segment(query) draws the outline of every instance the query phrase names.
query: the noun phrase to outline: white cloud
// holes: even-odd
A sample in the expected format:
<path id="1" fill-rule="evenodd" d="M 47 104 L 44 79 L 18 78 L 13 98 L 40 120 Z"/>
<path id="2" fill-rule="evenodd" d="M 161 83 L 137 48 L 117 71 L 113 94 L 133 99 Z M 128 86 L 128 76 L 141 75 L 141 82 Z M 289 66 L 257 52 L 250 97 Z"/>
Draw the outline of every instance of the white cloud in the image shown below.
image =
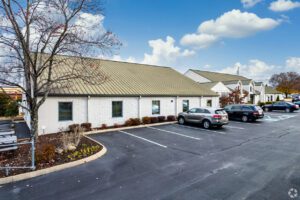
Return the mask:
<path id="1" fill-rule="evenodd" d="M 250 8 L 256 5 L 256 4 L 261 2 L 263 0 L 241 0 L 241 4 L 242 3 L 244 8 Z"/>
<path id="2" fill-rule="evenodd" d="M 279 0 L 272 2 L 269 7 L 270 10 L 277 12 L 281 12 L 290 10 L 300 7 L 300 2 L 288 0 Z"/>
<path id="3" fill-rule="evenodd" d="M 202 49 L 202 48 L 206 48 L 210 46 L 218 40 L 218 38 L 216 36 L 207 34 L 187 34 L 183 36 L 180 42 L 182 45 L 189 46 Z"/>
<path id="4" fill-rule="evenodd" d="M 271 18 L 259 18 L 256 14 L 247 12 L 242 12 L 239 10 L 233 10 L 223 14 L 223 15 L 218 18 L 214 20 L 209 20 L 204 22 L 200 24 L 198 28 L 197 33 L 189 34 L 184 35 L 181 40 L 182 45 L 190 46 L 199 48 L 203 48 L 208 47 L 221 38 L 241 38 L 256 34 L 258 32 L 270 30 L 277 26 L 282 22 L 279 20 L 275 20 Z"/>
<path id="5" fill-rule="evenodd" d="M 286 67 L 287 69 L 295 71 L 300 73 L 300 57 L 291 57 L 287 59 L 286 62 Z"/>
<path id="6" fill-rule="evenodd" d="M 225 73 L 236 74 L 234 73 L 238 71 L 237 70 L 239 67 L 240 74 L 246 77 L 251 78 L 257 81 L 264 81 L 268 80 L 271 75 L 273 74 L 273 69 L 274 71 L 275 67 L 274 65 L 270 65 L 260 60 L 254 59 L 252 60 L 251 60 L 246 64 L 242 64 L 238 62 L 233 65 L 233 66 L 225 68 L 226 69 L 220 70 L 220 72 Z"/>
<path id="7" fill-rule="evenodd" d="M 150 47 L 152 48 L 152 53 L 150 54 L 145 53 L 144 56 L 142 63 L 148 64 L 161 65 L 170 64 L 174 63 L 177 59 L 184 57 L 188 57 L 194 55 L 195 53 L 196 52 L 186 49 L 182 51 L 180 47 L 176 46 L 175 45 L 175 40 L 171 36 L 167 36 L 166 41 L 159 39 L 155 40 L 151 40 L 148 42 Z"/>

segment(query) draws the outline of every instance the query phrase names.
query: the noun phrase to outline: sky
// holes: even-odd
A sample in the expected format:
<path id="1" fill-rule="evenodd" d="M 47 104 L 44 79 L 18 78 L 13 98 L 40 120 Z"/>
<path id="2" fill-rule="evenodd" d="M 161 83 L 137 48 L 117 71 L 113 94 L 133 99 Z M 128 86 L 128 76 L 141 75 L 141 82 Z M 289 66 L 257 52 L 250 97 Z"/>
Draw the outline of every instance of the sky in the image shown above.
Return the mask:
<path id="1" fill-rule="evenodd" d="M 115 33 L 123 45 L 110 59 L 165 66 L 170 66 L 183 73 L 190 68 L 197 69 L 230 73 L 236 73 L 238 66 L 240 69 L 240 73 L 254 79 L 266 81 L 272 74 L 284 71 L 295 71 L 300 72 L 300 1 L 292 0 L 104 0 L 104 16 L 103 23 L 105 28 Z"/>

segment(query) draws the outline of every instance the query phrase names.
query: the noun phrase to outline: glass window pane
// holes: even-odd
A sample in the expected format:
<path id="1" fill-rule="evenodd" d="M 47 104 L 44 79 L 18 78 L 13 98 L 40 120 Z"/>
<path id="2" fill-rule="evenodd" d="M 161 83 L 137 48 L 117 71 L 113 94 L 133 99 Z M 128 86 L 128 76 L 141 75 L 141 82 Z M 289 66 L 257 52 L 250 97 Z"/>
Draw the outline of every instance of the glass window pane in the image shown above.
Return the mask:
<path id="1" fill-rule="evenodd" d="M 212 100 L 207 100 L 207 107 L 212 107 Z"/>
<path id="2" fill-rule="evenodd" d="M 160 101 L 159 101 L 155 100 L 157 101 L 152 101 L 152 114 L 160 114 Z"/>
<path id="3" fill-rule="evenodd" d="M 72 102 L 59 102 L 59 121 L 68 121 L 73 120 L 72 117 L 73 116 L 72 109 L 73 111 L 72 106 Z"/>
<path id="4" fill-rule="evenodd" d="M 112 117 L 122 117 L 123 115 L 123 110 L 122 106 L 123 108 L 122 103 L 124 102 L 120 101 L 113 101 L 112 104 Z"/>
<path id="5" fill-rule="evenodd" d="M 189 100 L 183 100 L 182 104 L 183 102 L 183 112 L 187 112 L 189 109 Z"/>

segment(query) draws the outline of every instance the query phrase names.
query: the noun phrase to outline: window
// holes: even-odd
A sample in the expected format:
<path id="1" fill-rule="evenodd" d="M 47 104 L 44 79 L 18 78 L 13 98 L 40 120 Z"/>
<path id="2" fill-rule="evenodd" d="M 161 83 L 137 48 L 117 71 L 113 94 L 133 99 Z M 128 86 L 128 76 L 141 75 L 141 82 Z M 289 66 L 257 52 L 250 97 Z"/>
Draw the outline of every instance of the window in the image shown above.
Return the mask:
<path id="1" fill-rule="evenodd" d="M 59 121 L 72 121 L 73 119 L 73 109 L 72 102 L 59 102 Z"/>
<path id="2" fill-rule="evenodd" d="M 123 102 L 121 101 L 113 101 L 112 104 L 112 117 L 122 117 L 123 115 Z"/>
<path id="3" fill-rule="evenodd" d="M 248 106 L 243 106 L 242 109 L 242 111 L 253 111 L 252 107 Z"/>
<path id="4" fill-rule="evenodd" d="M 194 108 L 188 111 L 190 113 L 196 113 L 197 110 Z"/>
<path id="5" fill-rule="evenodd" d="M 189 100 L 183 100 L 182 104 L 183 102 L 183 112 L 187 112 L 189 109 Z"/>
<path id="6" fill-rule="evenodd" d="M 231 110 L 234 111 L 236 111 L 241 110 L 241 106 L 232 106 Z"/>
<path id="7" fill-rule="evenodd" d="M 207 107 L 212 107 L 212 100 L 207 100 Z"/>
<path id="8" fill-rule="evenodd" d="M 156 100 L 152 101 L 152 112 L 153 116 L 155 114 L 160 114 L 160 101 Z"/>

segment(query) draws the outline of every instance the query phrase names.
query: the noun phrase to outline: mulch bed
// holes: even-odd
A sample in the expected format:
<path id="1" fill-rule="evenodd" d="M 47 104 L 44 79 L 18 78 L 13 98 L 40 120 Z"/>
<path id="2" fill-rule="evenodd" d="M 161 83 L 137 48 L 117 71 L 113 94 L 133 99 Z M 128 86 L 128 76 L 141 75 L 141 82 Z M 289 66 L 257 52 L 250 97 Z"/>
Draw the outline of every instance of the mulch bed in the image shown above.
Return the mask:
<path id="1" fill-rule="evenodd" d="M 62 164 L 70 162 L 84 158 L 94 154 L 100 151 L 103 147 L 97 143 L 91 140 L 86 137 L 82 137 L 79 144 L 76 149 L 77 150 L 65 152 L 60 154 L 55 152 L 55 157 L 49 162 L 42 161 L 36 162 L 36 170 L 48 168 L 53 166 Z M 18 149 L 14 151 L 6 152 L 0 152 L 0 167 L 5 167 L 6 165 L 13 166 L 31 166 L 31 147 L 30 143 L 25 145 L 20 145 Z M 58 133 L 59 134 L 51 134 L 47 135 L 39 136 L 36 144 L 36 151 L 41 151 L 42 147 L 46 144 L 52 144 L 57 148 L 62 146 L 62 134 Z M 73 159 L 71 160 L 68 156 L 76 151 L 80 151 L 89 147 L 97 147 L 97 151 L 91 154 L 87 155 L 82 155 L 82 157 Z M 9 176 L 23 173 L 32 171 L 29 169 L 14 169 L 9 171 Z M 0 169 L 0 178 L 5 177 L 5 171 Z M 24 142 L 30 140 L 23 140 L 17 142 Z"/>

